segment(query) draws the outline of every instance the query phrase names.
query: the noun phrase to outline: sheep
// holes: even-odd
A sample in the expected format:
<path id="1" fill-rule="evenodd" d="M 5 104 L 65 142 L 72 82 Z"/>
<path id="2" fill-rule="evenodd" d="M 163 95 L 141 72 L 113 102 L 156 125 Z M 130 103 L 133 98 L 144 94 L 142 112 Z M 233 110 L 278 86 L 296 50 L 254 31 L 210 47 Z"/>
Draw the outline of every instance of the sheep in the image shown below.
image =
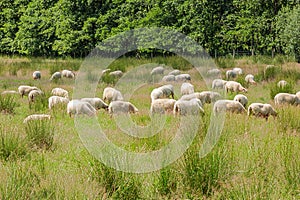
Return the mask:
<path id="1" fill-rule="evenodd" d="M 231 69 L 235 72 L 236 72 L 237 75 L 242 75 L 243 73 L 242 69 L 240 68 L 234 67 L 236 68 Z"/>
<path id="2" fill-rule="evenodd" d="M 225 91 L 227 92 L 231 91 L 232 92 L 247 92 L 247 89 L 245 88 L 239 83 L 235 81 L 227 81 L 225 85 Z"/>
<path id="3" fill-rule="evenodd" d="M 38 88 L 34 86 L 22 85 L 18 87 L 18 91 L 22 98 L 23 98 L 24 95 L 28 95 L 30 91 L 35 90 L 39 90 Z"/>
<path id="4" fill-rule="evenodd" d="M 245 95 L 239 94 L 237 94 L 234 98 L 233 100 L 236 101 L 240 102 L 246 109 L 246 105 L 248 104 L 248 99 Z"/>
<path id="5" fill-rule="evenodd" d="M 180 74 L 175 76 L 175 81 L 180 82 L 191 81 L 191 76 L 188 74 Z"/>
<path id="6" fill-rule="evenodd" d="M 39 79 L 41 79 L 41 72 L 39 71 L 34 71 L 32 75 L 34 80 Z"/>
<path id="7" fill-rule="evenodd" d="M 175 76 L 180 74 L 180 70 L 176 70 L 178 69 L 174 70 L 168 73 L 168 75 L 174 75 L 174 78 Z"/>
<path id="8" fill-rule="evenodd" d="M 276 94 L 274 98 L 275 104 L 276 105 L 282 104 L 299 105 L 300 103 L 300 98 L 298 98 L 296 94 L 283 93 L 280 93 Z"/>
<path id="9" fill-rule="evenodd" d="M 164 96 L 168 98 L 170 95 L 174 100 L 174 87 L 172 85 L 168 84 L 169 85 L 164 85 L 159 87 L 159 90 L 160 88 L 163 92 Z"/>
<path id="10" fill-rule="evenodd" d="M 299 100 L 300 98 L 300 92 L 299 90 L 296 94 L 296 95 L 298 98 Z"/>
<path id="11" fill-rule="evenodd" d="M 110 72 L 109 75 L 111 76 L 118 77 L 119 78 L 123 76 L 123 72 L 121 70 L 117 70 L 117 71 Z"/>
<path id="12" fill-rule="evenodd" d="M 69 102 L 69 99 L 65 97 L 57 96 L 52 96 L 48 98 L 48 108 L 51 110 L 55 105 L 60 104 L 66 104 L 66 106 Z"/>
<path id="13" fill-rule="evenodd" d="M 120 91 L 111 87 L 106 87 L 103 92 L 103 100 L 108 102 L 109 103 L 113 101 L 122 101 L 123 99 L 123 97 Z"/>
<path id="14" fill-rule="evenodd" d="M 156 88 L 152 90 L 151 95 L 150 94 L 151 100 L 152 102 L 157 99 L 164 98 L 164 94 L 162 90 L 160 88 Z"/>
<path id="15" fill-rule="evenodd" d="M 222 98 L 221 94 L 217 92 L 209 91 L 203 91 L 197 94 L 196 92 L 197 97 L 203 104 L 208 103 L 208 104 L 213 103 Z"/>
<path id="16" fill-rule="evenodd" d="M 8 91 L 4 91 L 0 94 L 3 95 L 9 95 L 7 94 L 12 95 L 18 94 L 20 93 L 14 90 L 6 90 Z"/>
<path id="17" fill-rule="evenodd" d="M 151 74 L 151 76 L 160 74 L 163 75 L 164 73 L 164 67 L 160 66 L 153 68 L 150 74 Z"/>
<path id="18" fill-rule="evenodd" d="M 240 102 L 232 100 L 220 100 L 216 101 L 213 107 L 214 116 L 221 112 L 225 112 L 226 111 L 234 113 L 246 113 L 246 109 L 244 107 Z"/>
<path id="19" fill-rule="evenodd" d="M 162 78 L 162 82 L 174 82 L 175 80 L 175 75 L 167 75 Z"/>
<path id="20" fill-rule="evenodd" d="M 108 110 L 109 114 L 113 114 L 126 113 L 134 113 L 138 112 L 138 110 L 132 103 L 123 101 L 112 101 L 109 105 Z"/>
<path id="21" fill-rule="evenodd" d="M 254 75 L 250 74 L 248 74 L 245 76 L 245 80 L 248 84 L 252 84 L 256 85 L 256 82 L 254 80 Z"/>
<path id="22" fill-rule="evenodd" d="M 164 114 L 166 112 L 172 112 L 174 105 L 176 101 L 177 100 L 171 99 L 157 99 L 153 101 L 152 100 L 150 111 L 153 115 L 153 113 L 157 113 Z"/>
<path id="23" fill-rule="evenodd" d="M 40 90 L 33 90 L 29 92 L 28 97 L 28 101 L 30 102 L 34 102 L 37 96 L 41 96 L 45 94 Z"/>
<path id="24" fill-rule="evenodd" d="M 74 72 L 73 72 L 69 70 L 62 70 L 61 75 L 63 77 L 70 78 L 74 78 L 75 76 Z"/>
<path id="25" fill-rule="evenodd" d="M 34 114 L 27 116 L 23 121 L 23 123 L 27 123 L 34 120 L 50 120 L 51 118 L 51 116 L 47 114 Z"/>
<path id="26" fill-rule="evenodd" d="M 212 69 L 211 69 L 207 71 L 207 75 L 210 77 L 220 77 L 221 75 L 221 70 L 220 70 L 216 68 Z"/>
<path id="27" fill-rule="evenodd" d="M 106 69 L 102 70 L 101 74 L 103 75 L 111 71 L 111 69 Z"/>
<path id="28" fill-rule="evenodd" d="M 282 88 L 286 87 L 288 84 L 288 82 L 284 80 L 281 80 L 277 83 L 277 87 Z"/>
<path id="29" fill-rule="evenodd" d="M 194 93 L 194 86 L 192 84 L 188 83 L 183 83 L 181 86 L 181 95 L 185 95 Z"/>
<path id="30" fill-rule="evenodd" d="M 72 100 L 68 102 L 67 107 L 67 113 L 71 118 L 72 114 L 77 115 L 82 114 L 90 116 L 95 116 L 96 114 L 96 109 L 89 103 L 84 101 L 76 100 Z"/>
<path id="31" fill-rule="evenodd" d="M 183 115 L 196 115 L 200 113 L 204 114 L 204 110 L 203 110 L 201 101 L 199 99 L 195 98 L 194 98 L 190 100 L 179 100 L 174 104 L 173 113 L 174 115 L 178 114 Z"/>
<path id="32" fill-rule="evenodd" d="M 215 79 L 214 81 L 213 79 L 212 85 L 212 89 L 224 89 L 224 87 L 227 82 L 226 80 L 219 79 Z"/>
<path id="33" fill-rule="evenodd" d="M 62 88 L 53 88 L 51 92 L 51 95 L 55 96 L 59 96 L 67 98 L 69 98 L 69 96 L 68 91 Z"/>
<path id="34" fill-rule="evenodd" d="M 232 78 L 236 78 L 237 74 L 237 72 L 233 70 L 227 70 L 226 73 L 226 79 L 228 80 Z"/>
<path id="35" fill-rule="evenodd" d="M 100 109 L 102 108 L 106 110 L 108 109 L 108 105 L 101 99 L 96 97 L 92 98 L 82 98 L 81 101 L 85 101 L 89 103 L 96 109 Z"/>
<path id="36" fill-rule="evenodd" d="M 277 112 L 275 110 L 270 104 L 257 103 L 253 103 L 249 105 L 248 110 L 248 116 L 253 115 L 257 117 L 262 117 L 266 119 L 267 122 L 269 116 L 271 115 L 275 118 L 277 116 Z"/>
<path id="37" fill-rule="evenodd" d="M 55 80 L 61 79 L 62 75 L 61 72 L 57 72 L 53 73 L 50 79 L 50 81 Z"/>

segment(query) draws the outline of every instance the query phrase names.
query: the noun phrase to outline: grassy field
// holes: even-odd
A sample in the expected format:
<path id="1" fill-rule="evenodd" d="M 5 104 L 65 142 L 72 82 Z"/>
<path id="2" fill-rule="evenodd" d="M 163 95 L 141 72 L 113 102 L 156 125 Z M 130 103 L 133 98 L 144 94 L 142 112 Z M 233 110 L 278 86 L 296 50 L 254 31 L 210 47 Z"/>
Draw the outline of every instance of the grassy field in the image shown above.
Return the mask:
<path id="1" fill-rule="evenodd" d="M 17 57 L 13 58 L 2 56 L 0 60 L 0 92 L 7 90 L 17 90 L 19 85 L 34 85 L 45 91 L 46 97 L 35 103 L 29 105 L 27 97 L 21 98 L 17 95 L 0 97 L 0 186 L 0 199 L 300 199 L 300 106 L 274 106 L 278 113 L 278 118 L 270 118 L 267 122 L 263 119 L 239 114 L 227 114 L 221 137 L 217 144 L 205 158 L 199 158 L 199 152 L 210 122 L 211 105 L 204 105 L 205 115 L 201 116 L 197 134 L 188 150 L 174 163 L 158 171 L 142 174 L 126 173 L 109 168 L 93 157 L 84 146 L 74 126 L 74 119 L 67 116 L 65 107 L 48 111 L 47 100 L 53 87 L 61 87 L 68 90 L 72 96 L 74 80 L 64 79 L 50 83 L 49 79 L 52 73 L 63 69 L 78 70 L 83 60 L 77 59 L 50 59 Z M 280 91 L 275 85 L 281 79 L 287 80 L 290 85 L 286 90 L 294 93 L 300 90 L 300 65 L 283 56 L 272 58 L 259 56 L 236 59 L 224 58 L 215 61 L 225 75 L 226 68 L 241 67 L 245 73 L 236 80 L 244 84 L 243 76 L 248 73 L 255 74 L 258 85 L 249 85 L 247 96 L 250 102 L 261 102 L 273 104 L 272 95 Z M 118 146 L 134 152 L 146 152 L 160 149 L 172 140 L 178 127 L 179 118 L 168 114 L 165 119 L 165 125 L 158 134 L 149 138 L 137 139 L 122 133 L 113 119 L 103 110 L 98 110 L 97 119 L 109 139 Z M 177 57 L 158 58 L 148 59 L 120 58 L 111 65 L 110 69 L 119 69 L 125 72 L 147 63 L 157 63 L 167 65 L 191 74 L 193 83 L 196 91 L 209 90 L 191 65 Z M 139 108 L 139 113 L 132 115 L 132 120 L 139 125 L 149 125 L 150 92 L 156 86 L 150 83 L 135 91 L 130 101 Z M 35 113 L 44 113 L 51 114 L 52 118 L 49 122 L 34 123 L 30 126 L 22 123 L 26 116 Z M 116 82 L 108 78 L 98 84 L 96 95 L 101 98 L 103 88 Z M 280 69 L 264 75 L 265 66 L 272 64 Z M 32 73 L 39 69 L 42 73 L 42 80 L 32 80 Z M 232 99 L 234 95 L 229 93 L 228 98 Z"/>

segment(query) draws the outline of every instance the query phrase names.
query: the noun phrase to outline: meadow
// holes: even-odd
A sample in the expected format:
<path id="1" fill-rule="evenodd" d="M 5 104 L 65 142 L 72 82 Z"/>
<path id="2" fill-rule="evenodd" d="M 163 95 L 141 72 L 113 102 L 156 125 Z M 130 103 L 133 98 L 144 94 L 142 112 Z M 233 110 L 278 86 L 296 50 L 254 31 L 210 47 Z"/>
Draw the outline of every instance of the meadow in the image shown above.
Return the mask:
<path id="1" fill-rule="evenodd" d="M 45 91 L 45 97 L 29 105 L 27 97 L 22 98 L 18 95 L 0 96 L 0 199 L 300 199 L 300 108 L 291 105 L 275 106 L 273 99 L 274 94 L 282 91 L 275 86 L 280 79 L 288 80 L 289 86 L 285 90 L 292 93 L 300 91 L 300 64 L 284 56 L 272 58 L 262 56 L 235 58 L 220 58 L 214 61 L 224 74 L 227 69 L 240 66 L 245 73 L 236 80 L 247 86 L 249 103 L 260 102 L 272 104 L 279 114 L 277 118 L 270 117 L 268 121 L 261 118 L 249 117 L 245 114 L 226 114 L 226 118 L 220 139 L 210 153 L 203 158 L 199 158 L 199 151 L 209 127 L 212 105 L 204 105 L 205 115 L 196 120 L 200 121 L 198 131 L 189 148 L 180 158 L 170 165 L 158 171 L 139 174 L 122 172 L 108 167 L 92 156 L 81 141 L 74 124 L 74 118 L 67 115 L 65 106 L 49 111 L 47 100 L 53 87 L 61 87 L 68 90 L 72 96 L 74 80 L 65 78 L 51 83 L 49 79 L 52 73 L 64 69 L 78 71 L 83 60 L 79 59 L 55 59 L 1 56 L 0 61 L 0 92 L 7 90 L 17 90 L 19 85 L 34 85 Z M 139 139 L 124 134 L 105 110 L 98 110 L 97 119 L 109 139 L 116 145 L 133 152 L 146 152 L 159 149 L 171 141 L 178 127 L 178 118 L 171 115 L 165 115 L 165 126 L 158 134 L 148 138 Z M 196 91 L 210 90 L 192 66 L 180 57 L 158 57 L 150 59 L 120 58 L 110 65 L 110 69 L 119 69 L 125 72 L 143 64 L 152 63 L 164 64 L 190 74 Z M 136 90 L 130 100 L 139 109 L 139 113 L 131 115 L 132 120 L 139 125 L 149 124 L 150 91 L 158 85 L 150 83 Z M 28 124 L 23 124 L 23 118 L 32 113 L 49 113 L 53 118 L 49 121 Z M 97 86 L 96 95 L 101 98 L 103 90 L 106 86 L 114 86 L 117 80 L 104 77 Z M 248 73 L 254 74 L 258 85 L 246 85 L 243 76 Z M 32 80 L 32 73 L 39 69 L 42 73 L 42 80 Z M 263 71 L 267 65 L 275 65 L 280 70 L 267 73 Z M 229 94 L 227 98 L 232 99 L 235 94 Z"/>

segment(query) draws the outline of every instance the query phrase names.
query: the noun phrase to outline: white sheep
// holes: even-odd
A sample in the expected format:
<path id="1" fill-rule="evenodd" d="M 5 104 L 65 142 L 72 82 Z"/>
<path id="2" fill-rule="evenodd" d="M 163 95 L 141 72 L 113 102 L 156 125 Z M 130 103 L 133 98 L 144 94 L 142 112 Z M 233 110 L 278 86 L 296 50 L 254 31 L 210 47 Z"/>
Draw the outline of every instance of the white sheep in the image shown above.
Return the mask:
<path id="1" fill-rule="evenodd" d="M 162 78 L 162 82 L 174 82 L 175 80 L 175 75 L 167 75 Z"/>
<path id="2" fill-rule="evenodd" d="M 112 101 L 109 105 L 108 110 L 109 114 L 113 114 L 126 113 L 134 113 L 138 112 L 138 110 L 132 103 L 124 101 Z"/>
<path id="3" fill-rule="evenodd" d="M 236 101 L 240 102 L 246 109 L 246 105 L 248 104 L 248 99 L 245 95 L 241 94 L 237 94 L 234 98 L 233 100 Z"/>
<path id="4" fill-rule="evenodd" d="M 103 100 L 109 102 L 109 103 L 113 101 L 122 101 L 123 99 L 123 97 L 120 91 L 114 88 L 110 87 L 106 87 L 103 92 Z"/>
<path id="5" fill-rule="evenodd" d="M 167 98 L 171 96 L 174 100 L 174 89 L 173 85 L 169 84 L 166 85 L 161 86 L 157 89 L 161 89 L 163 91 L 163 95 Z"/>
<path id="6" fill-rule="evenodd" d="M 156 88 L 154 89 L 153 89 L 150 95 L 151 99 L 152 102 L 157 99 L 159 99 L 164 98 L 164 94 L 162 90 L 160 88 Z"/>
<path id="7" fill-rule="evenodd" d="M 288 84 L 288 82 L 284 80 L 281 80 L 277 83 L 277 87 L 282 88 L 286 87 Z"/>
<path id="8" fill-rule="evenodd" d="M 109 75 L 111 76 L 118 77 L 119 78 L 123 76 L 123 72 L 120 70 L 115 70 L 117 71 L 110 72 Z"/>
<path id="9" fill-rule="evenodd" d="M 199 93 L 196 93 L 197 97 L 202 103 L 202 104 L 206 104 L 206 103 L 208 104 L 213 103 L 220 99 L 222 99 L 222 97 L 220 93 L 212 91 L 203 91 Z"/>
<path id="10" fill-rule="evenodd" d="M 242 75 L 243 74 L 243 70 L 240 68 L 234 67 L 236 68 L 231 69 L 235 72 L 236 72 L 237 75 Z"/>
<path id="11" fill-rule="evenodd" d="M 299 90 L 296 94 L 296 95 L 300 100 L 300 92 Z"/>
<path id="12" fill-rule="evenodd" d="M 203 110 L 201 101 L 199 99 L 195 98 L 194 98 L 190 100 L 179 100 L 174 104 L 173 113 L 174 115 L 178 114 L 183 115 L 196 115 L 201 113 L 204 114 L 204 110 Z"/>
<path id="13" fill-rule="evenodd" d="M 85 101 L 89 103 L 96 109 L 100 109 L 102 108 L 106 110 L 108 109 L 108 105 L 101 99 L 96 97 L 92 98 L 82 98 L 81 101 Z"/>
<path id="14" fill-rule="evenodd" d="M 194 93 L 194 86 L 192 84 L 188 83 L 182 83 L 181 88 L 181 95 L 185 95 Z"/>
<path id="15" fill-rule="evenodd" d="M 212 85 L 212 89 L 224 89 L 224 87 L 227 82 L 226 80 L 219 79 L 215 79 L 214 81 L 213 79 Z"/>
<path id="16" fill-rule="evenodd" d="M 34 90 L 38 90 L 40 89 L 34 86 L 22 85 L 18 87 L 18 91 L 22 98 L 24 95 L 28 95 L 30 91 Z"/>
<path id="17" fill-rule="evenodd" d="M 221 76 L 221 70 L 216 68 L 212 69 L 211 69 L 207 71 L 207 75 L 210 77 L 216 77 L 220 78 Z"/>
<path id="18" fill-rule="evenodd" d="M 151 72 L 151 76 L 160 74 L 163 75 L 164 73 L 164 67 L 160 66 L 153 68 Z"/>
<path id="19" fill-rule="evenodd" d="M 55 96 L 59 96 L 67 98 L 69 98 L 69 96 L 68 91 L 62 88 L 53 88 L 51 92 L 51 95 Z"/>
<path id="20" fill-rule="evenodd" d="M 37 79 L 41 79 L 41 72 L 39 71 L 34 71 L 32 75 L 34 77 L 32 78 L 36 80 Z"/>
<path id="21" fill-rule="evenodd" d="M 62 70 L 61 75 L 63 77 L 70 78 L 74 78 L 75 76 L 74 72 L 73 72 L 69 70 Z"/>
<path id="22" fill-rule="evenodd" d="M 76 100 L 71 100 L 67 105 L 67 113 L 71 118 L 72 114 L 77 115 L 84 114 L 82 115 L 95 116 L 96 114 L 96 109 L 89 103 L 84 101 Z"/>
<path id="23" fill-rule="evenodd" d="M 62 75 L 61 72 L 57 72 L 53 73 L 50 79 L 50 81 L 55 80 L 61 79 Z"/>
<path id="24" fill-rule="evenodd" d="M 275 95 L 274 100 L 276 105 L 282 104 L 299 105 L 300 105 L 300 98 L 298 98 L 296 94 L 283 93 L 279 93 Z"/>
<path id="25" fill-rule="evenodd" d="M 57 96 L 52 96 L 48 98 L 48 107 L 50 110 L 55 106 L 59 104 L 66 105 L 69 103 L 69 99 L 65 97 Z"/>
<path id="26" fill-rule="evenodd" d="M 150 111 L 153 115 L 153 113 L 157 113 L 164 114 L 166 112 L 172 112 L 174 105 L 176 101 L 177 100 L 171 99 L 157 99 L 153 101 L 152 100 Z"/>
<path id="27" fill-rule="evenodd" d="M 3 95 L 13 95 L 18 94 L 20 93 L 14 90 L 5 90 L 7 91 L 4 91 L 0 94 Z"/>
<path id="28" fill-rule="evenodd" d="M 232 78 L 236 78 L 237 74 L 237 72 L 233 70 L 227 70 L 226 73 L 226 79 L 228 80 Z"/>
<path id="29" fill-rule="evenodd" d="M 257 117 L 262 117 L 266 119 L 267 122 L 269 116 L 271 115 L 275 118 L 277 116 L 277 112 L 275 110 L 270 104 L 257 103 L 253 103 L 249 105 L 248 110 L 248 116 L 253 115 Z"/>
<path id="30" fill-rule="evenodd" d="M 103 75 L 111 71 L 111 69 L 106 69 L 102 70 L 101 74 Z"/>
<path id="31" fill-rule="evenodd" d="M 191 76 L 188 74 L 180 74 L 175 76 L 175 81 L 180 82 L 191 81 Z"/>
<path id="32" fill-rule="evenodd" d="M 28 97 L 28 101 L 30 102 L 34 102 L 36 98 L 36 97 L 44 95 L 44 93 L 40 90 L 33 90 L 29 92 Z"/>
<path id="33" fill-rule="evenodd" d="M 221 112 L 225 112 L 240 113 L 246 113 L 246 109 L 244 107 L 240 102 L 232 100 L 219 100 L 215 102 L 213 109 L 214 115 L 216 115 Z"/>
<path id="34" fill-rule="evenodd" d="M 245 88 L 239 83 L 235 81 L 227 81 L 225 85 L 225 91 L 227 92 L 231 91 L 232 92 L 247 92 L 247 89 Z"/>
<path id="35" fill-rule="evenodd" d="M 51 118 L 51 116 L 47 114 L 34 114 L 27 116 L 23 121 L 23 123 L 28 123 L 29 121 L 40 120 L 50 120 Z"/>
<path id="36" fill-rule="evenodd" d="M 248 84 L 252 84 L 256 85 L 256 82 L 254 80 L 254 75 L 250 74 L 248 74 L 245 76 L 245 80 Z"/>
<path id="37" fill-rule="evenodd" d="M 177 74 L 178 75 L 181 73 L 180 70 L 176 70 L 178 69 L 174 70 L 168 73 L 168 75 L 174 75 L 174 78 Z"/>

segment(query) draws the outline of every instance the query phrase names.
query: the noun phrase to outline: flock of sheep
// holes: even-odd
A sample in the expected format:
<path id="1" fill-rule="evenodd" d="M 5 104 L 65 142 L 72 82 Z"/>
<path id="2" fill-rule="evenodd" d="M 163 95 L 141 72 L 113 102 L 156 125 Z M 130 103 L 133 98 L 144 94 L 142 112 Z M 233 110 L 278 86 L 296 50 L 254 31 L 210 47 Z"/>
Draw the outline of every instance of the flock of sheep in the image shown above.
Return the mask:
<path id="1" fill-rule="evenodd" d="M 150 95 L 151 101 L 150 114 L 157 114 L 173 113 L 175 115 L 193 115 L 206 113 L 203 104 L 213 104 L 213 113 L 216 115 L 221 112 L 245 113 L 259 117 L 264 117 L 267 121 L 269 116 L 277 117 L 277 112 L 270 104 L 264 103 L 253 103 L 249 105 L 247 111 L 248 98 L 243 94 L 237 94 L 241 92 L 247 93 L 247 89 L 233 79 L 243 74 L 242 68 L 236 68 L 226 71 L 226 80 L 221 79 L 221 71 L 218 69 L 212 69 L 206 72 L 210 76 L 219 77 L 212 81 L 212 91 L 195 92 L 194 87 L 191 83 L 191 76 L 188 74 L 183 74 L 178 70 L 174 70 L 164 76 L 164 66 L 155 67 L 151 72 L 151 76 L 161 75 L 164 85 L 153 89 Z M 48 106 L 49 110 L 55 109 L 59 105 L 63 105 L 66 109 L 69 116 L 82 114 L 90 116 L 95 116 L 98 109 L 103 109 L 107 110 L 109 114 L 126 113 L 134 113 L 138 112 L 138 108 L 130 102 L 124 100 L 121 91 L 111 87 L 106 87 L 103 91 L 103 98 L 94 97 L 96 98 L 69 99 L 69 92 L 62 88 L 52 88 L 51 95 L 48 99 Z M 38 96 L 44 95 L 44 91 L 34 86 L 22 85 L 18 87 L 18 91 L 4 91 L 1 95 L 10 94 L 19 94 L 22 96 L 28 96 L 29 103 L 33 103 Z M 300 91 L 295 94 L 283 93 L 277 94 L 274 98 L 275 105 L 283 104 L 300 105 Z M 49 80 L 58 79 L 62 77 L 75 78 L 75 73 L 69 70 L 64 70 L 61 72 L 55 72 Z M 24 119 L 24 123 L 33 120 L 49 119 L 52 117 L 47 114 L 34 114 L 28 116 Z M 177 100 L 174 99 L 174 91 L 173 82 L 181 83 L 181 89 L 180 87 L 181 97 Z M 237 93 L 233 100 L 223 99 L 221 92 L 230 92 Z M 250 84 L 257 85 L 252 74 L 245 75 L 245 81 Z M 41 71 L 36 71 L 32 74 L 34 79 L 41 79 Z M 120 71 L 115 71 L 110 75 L 120 77 L 124 74 Z M 278 83 L 278 87 L 283 87 L 288 83 L 283 80 Z M 102 74 L 110 72 L 106 70 Z"/>

